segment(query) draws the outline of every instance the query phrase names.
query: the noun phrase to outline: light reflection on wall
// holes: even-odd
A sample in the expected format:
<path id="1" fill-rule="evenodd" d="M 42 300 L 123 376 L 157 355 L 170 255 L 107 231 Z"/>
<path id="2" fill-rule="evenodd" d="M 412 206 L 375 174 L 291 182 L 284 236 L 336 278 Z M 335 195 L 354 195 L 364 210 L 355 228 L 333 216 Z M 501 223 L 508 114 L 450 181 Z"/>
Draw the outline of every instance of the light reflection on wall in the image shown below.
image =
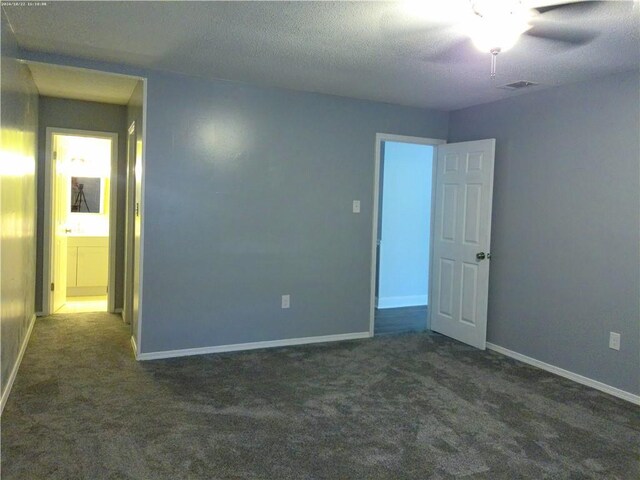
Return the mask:
<path id="1" fill-rule="evenodd" d="M 212 161 L 217 162 L 227 162 L 238 158 L 250 147 L 251 139 L 250 130 L 244 120 L 240 118 L 221 115 L 219 119 L 212 120 L 204 122 L 198 133 L 198 146 L 200 151 L 209 155 Z"/>
<path id="2" fill-rule="evenodd" d="M 23 151 L 22 146 L 34 141 L 34 135 L 14 129 L 3 128 L 2 133 L 0 157 L 0 176 L 5 177 L 21 177 L 35 174 L 35 160 Z"/>
<path id="3" fill-rule="evenodd" d="M 31 225 L 35 214 L 35 162 L 34 150 L 35 140 L 35 132 L 22 131 L 3 128 L 0 132 L 0 186 L 1 198 L 0 202 L 1 216 L 1 234 L 3 250 L 9 246 L 4 241 L 11 239 L 29 238 L 34 231 L 34 225 Z M 4 260 L 8 250 L 3 252 L 2 259 Z"/>
<path id="4" fill-rule="evenodd" d="M 35 269 L 36 247 L 35 231 L 36 191 L 36 140 L 38 95 L 27 67 L 21 64 L 9 55 L 15 48 L 15 43 L 10 36 L 10 29 L 2 12 L 2 48 L 0 101 L 2 105 L 0 139 L 0 283 L 1 363 L 2 394 L 4 394 L 35 310 Z"/>

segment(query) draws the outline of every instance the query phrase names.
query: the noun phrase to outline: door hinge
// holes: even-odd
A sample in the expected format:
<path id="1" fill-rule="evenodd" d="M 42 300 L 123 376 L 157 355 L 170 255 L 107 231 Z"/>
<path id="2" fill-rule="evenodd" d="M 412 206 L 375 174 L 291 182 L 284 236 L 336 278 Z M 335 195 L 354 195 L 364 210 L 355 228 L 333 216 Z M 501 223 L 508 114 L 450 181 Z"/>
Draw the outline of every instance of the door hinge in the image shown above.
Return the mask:
<path id="1" fill-rule="evenodd" d="M 139 202 L 136 202 L 135 207 L 135 215 L 136 217 L 139 216 Z"/>
<path id="2" fill-rule="evenodd" d="M 56 160 L 57 160 L 57 151 L 54 151 L 53 154 L 53 159 Z"/>
<path id="3" fill-rule="evenodd" d="M 51 284 L 51 291 L 54 291 L 55 290 L 55 286 L 53 282 Z"/>

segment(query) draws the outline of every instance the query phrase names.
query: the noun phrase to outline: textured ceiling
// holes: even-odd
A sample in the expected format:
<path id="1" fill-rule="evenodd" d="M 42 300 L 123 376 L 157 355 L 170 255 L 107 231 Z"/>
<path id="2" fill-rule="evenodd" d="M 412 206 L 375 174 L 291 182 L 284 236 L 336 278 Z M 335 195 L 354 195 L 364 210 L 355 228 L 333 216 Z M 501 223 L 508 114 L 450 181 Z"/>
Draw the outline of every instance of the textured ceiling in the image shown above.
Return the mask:
<path id="1" fill-rule="evenodd" d="M 90 101 L 126 105 L 137 83 L 137 79 L 116 75 L 107 75 L 89 70 L 62 67 L 39 63 L 27 62 L 40 95 L 67 98 Z"/>
<path id="2" fill-rule="evenodd" d="M 537 89 L 639 68 L 640 58 L 639 9 L 637 3 L 612 1 L 607 4 L 624 3 L 626 8 L 611 5 L 563 18 L 569 27 L 595 29 L 601 34 L 587 46 L 566 49 L 544 40 L 524 36 L 513 49 L 498 56 L 498 76 L 494 83 L 489 76 L 490 55 L 467 47 L 437 61 L 430 60 L 430 54 L 460 38 L 446 23 L 436 22 L 432 11 L 427 15 L 412 13 L 405 2 L 47 2 L 45 6 L 3 6 L 19 43 L 22 48 L 210 77 L 415 106 L 454 109 L 521 94 L 494 87 L 523 79 L 541 84 Z M 432 0 L 427 4 L 439 6 L 460 0 Z M 555 12 L 546 15 L 553 20 Z"/>

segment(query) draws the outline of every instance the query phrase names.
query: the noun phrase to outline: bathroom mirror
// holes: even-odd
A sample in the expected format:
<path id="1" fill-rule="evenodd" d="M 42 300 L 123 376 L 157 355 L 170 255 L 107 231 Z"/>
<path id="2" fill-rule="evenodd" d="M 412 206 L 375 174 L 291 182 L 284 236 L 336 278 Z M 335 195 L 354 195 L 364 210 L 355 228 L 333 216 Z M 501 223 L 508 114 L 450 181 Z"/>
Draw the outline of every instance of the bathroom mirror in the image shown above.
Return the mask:
<path id="1" fill-rule="evenodd" d="M 101 213 L 101 177 L 71 177 L 71 207 L 70 212 L 75 213 Z"/>

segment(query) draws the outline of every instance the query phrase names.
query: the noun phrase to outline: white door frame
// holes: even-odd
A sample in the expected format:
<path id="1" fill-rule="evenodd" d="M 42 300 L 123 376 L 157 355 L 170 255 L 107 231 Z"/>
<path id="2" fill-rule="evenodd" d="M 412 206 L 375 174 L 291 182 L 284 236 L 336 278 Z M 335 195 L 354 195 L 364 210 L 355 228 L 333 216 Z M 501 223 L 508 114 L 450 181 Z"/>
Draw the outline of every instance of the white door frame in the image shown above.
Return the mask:
<path id="1" fill-rule="evenodd" d="M 136 133 L 136 122 L 132 121 L 129 126 L 127 132 L 127 147 L 126 169 L 124 177 L 126 187 L 125 214 L 124 269 L 123 296 L 123 301 L 122 318 L 125 323 L 132 324 L 132 318 L 129 317 L 132 313 L 133 291 L 134 233 L 134 209 L 135 180 L 131 173 L 135 165 Z"/>
<path id="2" fill-rule="evenodd" d="M 109 231 L 107 305 L 108 312 L 114 312 L 115 308 L 116 225 L 117 213 L 118 155 L 118 134 L 114 132 L 95 131 L 52 127 L 46 127 L 46 155 L 44 169 L 44 211 L 43 244 L 43 296 L 42 303 L 44 316 L 54 313 L 52 305 L 53 297 L 50 286 L 53 281 L 53 243 L 54 239 L 53 228 L 52 195 L 54 191 L 53 186 L 52 163 L 53 135 L 61 135 L 108 139 L 112 141 L 110 173 Z"/>
<path id="3" fill-rule="evenodd" d="M 434 218 L 434 210 L 436 170 L 437 146 L 447 143 L 445 139 L 438 139 L 381 133 L 376 133 L 375 146 L 374 187 L 373 203 L 371 273 L 370 292 L 370 319 L 369 336 L 373 337 L 374 333 L 375 317 L 376 288 L 378 256 L 377 245 L 379 233 L 378 229 L 380 188 L 380 183 L 381 147 L 383 142 L 389 141 L 393 142 L 426 145 L 430 145 L 434 147 L 434 152 L 432 166 L 432 204 L 430 224 L 430 235 L 433 236 Z M 430 271 L 433 249 L 433 241 L 430 240 L 429 263 L 429 273 Z M 431 294 L 431 286 L 432 282 L 429 282 L 429 291 L 427 292 L 428 304 L 430 304 Z M 430 322 L 431 309 L 428 308 L 427 325 L 428 329 Z"/>
<path id="4" fill-rule="evenodd" d="M 138 342 L 131 336 L 134 353 L 136 360 L 139 360 L 141 351 L 142 329 L 143 289 L 143 269 L 145 226 L 145 201 L 146 161 L 147 139 L 147 116 L 148 94 L 148 82 L 147 78 L 138 77 L 138 80 L 142 81 L 143 90 L 142 113 L 142 125 L 135 128 L 142 128 L 142 140 L 140 170 L 140 182 L 141 182 L 139 203 L 140 231 L 138 269 L 139 284 L 138 299 L 137 328 L 136 337 Z M 136 262 L 134 257 L 133 262 Z"/>
<path id="5" fill-rule="evenodd" d="M 135 319 L 137 323 L 137 328 L 134 335 L 133 328 L 134 318 L 130 318 L 132 327 L 131 336 L 131 342 L 136 360 L 140 360 L 142 339 L 143 284 L 145 223 L 145 199 L 147 140 L 147 130 L 148 84 L 147 78 L 137 77 L 142 83 L 142 112 L 141 125 L 132 121 L 129 125 L 127 132 L 128 139 L 132 125 L 134 129 L 136 142 L 142 141 L 139 170 L 135 173 L 140 176 L 140 197 L 135 199 L 139 206 L 137 215 L 140 219 L 139 249 L 137 262 L 138 270 L 138 296 L 137 315 Z M 125 270 L 134 275 L 136 262 L 135 253 L 135 217 L 132 218 L 132 226 L 126 234 L 125 245 L 130 245 L 132 252 L 128 254 L 131 258 L 131 265 L 127 265 L 125 257 Z M 132 275 L 132 283 L 129 293 L 124 289 L 124 296 L 131 294 L 128 302 L 132 304 L 135 293 L 135 282 Z M 127 204 L 130 203 L 131 195 L 135 195 L 136 184 L 127 186 Z M 127 165 L 129 162 L 129 150 L 127 146 Z M 135 208 L 135 202 L 127 207 L 128 208 Z M 137 136 L 141 129 L 141 139 Z"/>

